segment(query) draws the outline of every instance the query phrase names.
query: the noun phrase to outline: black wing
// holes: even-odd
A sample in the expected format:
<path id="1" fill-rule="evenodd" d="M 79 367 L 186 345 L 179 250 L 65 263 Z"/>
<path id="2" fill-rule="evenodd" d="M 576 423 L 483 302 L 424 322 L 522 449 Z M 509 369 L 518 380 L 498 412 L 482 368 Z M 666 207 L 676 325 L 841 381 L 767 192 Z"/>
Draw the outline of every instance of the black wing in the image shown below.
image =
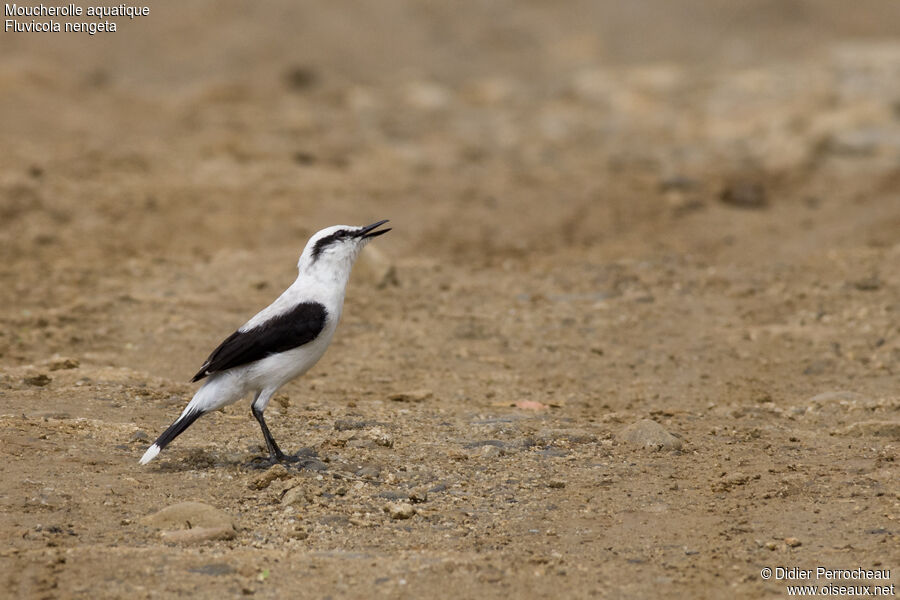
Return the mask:
<path id="1" fill-rule="evenodd" d="M 299 304 L 291 310 L 268 320 L 253 328 L 245 331 L 236 331 L 226 339 L 212 352 L 199 371 L 190 381 L 196 382 L 212 373 L 225 370 L 259 360 L 273 354 L 286 351 L 306 344 L 315 339 L 324 328 L 327 312 L 323 304 L 312 302 L 305 302 Z"/>

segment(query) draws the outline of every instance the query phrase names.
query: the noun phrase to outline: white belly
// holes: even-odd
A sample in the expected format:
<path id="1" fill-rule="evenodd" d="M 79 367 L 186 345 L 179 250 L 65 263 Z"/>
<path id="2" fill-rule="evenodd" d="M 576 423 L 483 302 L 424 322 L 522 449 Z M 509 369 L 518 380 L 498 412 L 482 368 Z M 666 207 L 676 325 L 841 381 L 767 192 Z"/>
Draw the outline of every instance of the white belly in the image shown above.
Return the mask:
<path id="1" fill-rule="evenodd" d="M 305 373 L 321 359 L 330 343 L 337 325 L 333 321 L 328 323 L 316 339 L 300 347 L 284 352 L 272 355 L 244 366 L 246 370 L 242 377 L 247 391 L 257 391 L 265 389 L 274 389 Z"/>

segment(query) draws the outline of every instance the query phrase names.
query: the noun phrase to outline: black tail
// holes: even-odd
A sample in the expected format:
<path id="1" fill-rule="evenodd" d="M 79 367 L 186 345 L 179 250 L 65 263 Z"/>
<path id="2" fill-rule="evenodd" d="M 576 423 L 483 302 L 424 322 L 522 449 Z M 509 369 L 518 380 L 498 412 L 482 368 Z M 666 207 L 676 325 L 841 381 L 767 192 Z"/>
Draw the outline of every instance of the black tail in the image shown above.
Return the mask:
<path id="1" fill-rule="evenodd" d="M 191 424 L 204 413 L 200 411 L 191 411 L 174 422 L 160 435 L 154 444 L 162 450 L 179 435 L 185 431 Z"/>
<path id="2" fill-rule="evenodd" d="M 145 464 L 154 458 L 162 450 L 179 435 L 185 431 L 191 424 L 204 414 L 204 411 L 194 410 L 180 417 L 174 422 L 160 435 L 141 460 L 141 464 Z"/>

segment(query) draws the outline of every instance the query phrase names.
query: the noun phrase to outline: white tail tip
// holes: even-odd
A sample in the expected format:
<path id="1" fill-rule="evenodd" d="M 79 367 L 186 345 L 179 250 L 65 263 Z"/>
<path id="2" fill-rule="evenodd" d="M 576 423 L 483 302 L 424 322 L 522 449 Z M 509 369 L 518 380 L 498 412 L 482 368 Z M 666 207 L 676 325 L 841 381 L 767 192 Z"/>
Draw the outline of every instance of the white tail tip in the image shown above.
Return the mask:
<path id="1" fill-rule="evenodd" d="M 147 464 L 149 462 L 159 454 L 160 449 L 155 443 L 149 447 L 140 460 L 141 465 Z"/>

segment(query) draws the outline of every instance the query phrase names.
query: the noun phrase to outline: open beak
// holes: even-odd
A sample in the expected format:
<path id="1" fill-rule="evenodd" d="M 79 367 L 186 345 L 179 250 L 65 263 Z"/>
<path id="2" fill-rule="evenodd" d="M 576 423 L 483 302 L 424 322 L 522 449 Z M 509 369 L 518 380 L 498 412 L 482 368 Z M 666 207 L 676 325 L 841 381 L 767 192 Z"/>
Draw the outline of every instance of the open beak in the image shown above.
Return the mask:
<path id="1" fill-rule="evenodd" d="M 374 231 L 389 220 L 385 219 L 364 227 L 357 232 L 355 236 L 362 238 L 370 238 L 378 236 L 388 232 L 392 229 L 390 228 Z"/>

